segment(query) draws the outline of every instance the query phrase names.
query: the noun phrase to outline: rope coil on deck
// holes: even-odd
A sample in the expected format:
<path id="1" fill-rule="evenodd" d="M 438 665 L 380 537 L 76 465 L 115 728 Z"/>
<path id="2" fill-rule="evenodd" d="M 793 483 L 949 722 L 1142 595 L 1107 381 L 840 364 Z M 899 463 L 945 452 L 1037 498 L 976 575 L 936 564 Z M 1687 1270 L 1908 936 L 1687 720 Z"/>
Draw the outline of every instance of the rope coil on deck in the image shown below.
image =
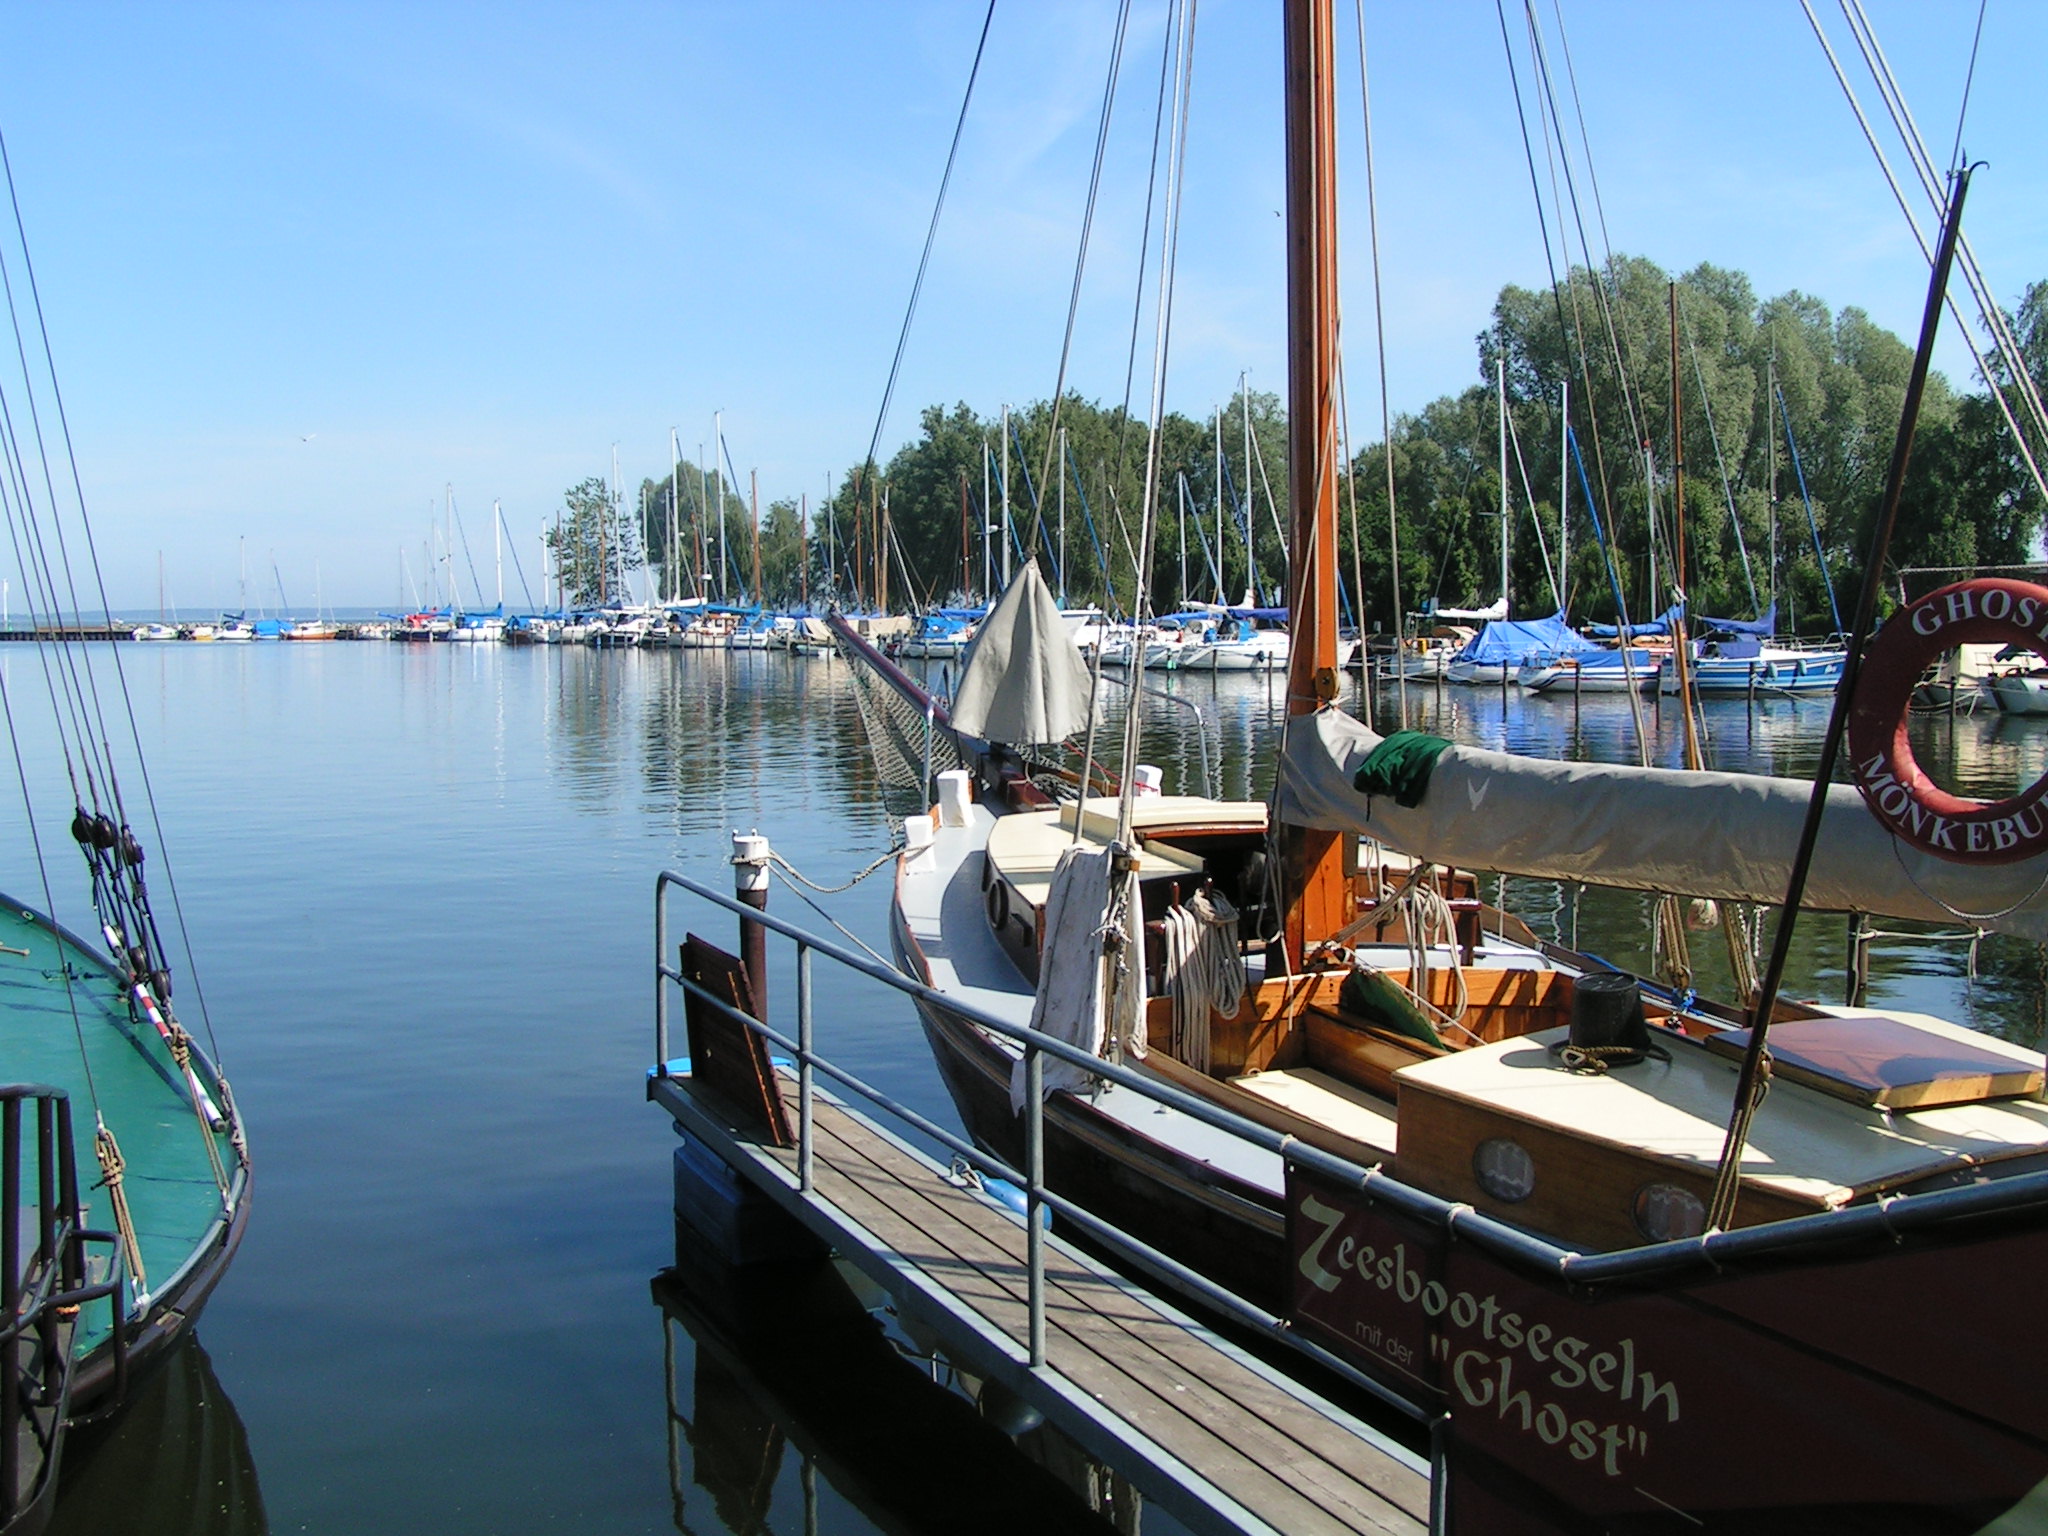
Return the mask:
<path id="1" fill-rule="evenodd" d="M 1198 891 L 1185 905 L 1169 907 L 1164 914 L 1165 959 L 1162 982 L 1173 1003 L 1174 1054 L 1187 1065 L 1206 1074 L 1210 1069 L 1210 1027 L 1213 1015 L 1233 1016 L 1241 1005 L 1247 981 L 1238 936 L 1238 911 L 1219 891 Z"/>
<path id="2" fill-rule="evenodd" d="M 95 1155 L 101 1170 L 101 1186 L 107 1189 L 115 1220 L 116 1230 L 132 1276 L 136 1295 L 147 1293 L 147 1279 L 138 1238 L 123 1183 L 125 1161 L 112 1132 L 101 1119 L 96 1125 L 94 1140 Z"/>
<path id="3" fill-rule="evenodd" d="M 1663 1046 L 1653 1043 L 1647 1046 L 1578 1046 L 1567 1044 L 1556 1047 L 1558 1064 L 1572 1073 L 1588 1076 L 1605 1075 L 1612 1067 L 1634 1065 L 1646 1059 L 1670 1061 L 1670 1054 Z"/>
<path id="4" fill-rule="evenodd" d="M 1470 1002 L 1462 967 L 1457 962 L 1457 940 L 1455 916 L 1448 899 L 1432 881 L 1418 880 L 1408 887 L 1401 900 L 1405 907 L 1410 967 L 1408 990 L 1445 1023 L 1460 1027 Z M 1453 997 L 1448 1007 L 1440 1008 L 1429 1002 L 1430 953 L 1434 944 L 1440 944 L 1453 955 L 1450 973 Z"/>

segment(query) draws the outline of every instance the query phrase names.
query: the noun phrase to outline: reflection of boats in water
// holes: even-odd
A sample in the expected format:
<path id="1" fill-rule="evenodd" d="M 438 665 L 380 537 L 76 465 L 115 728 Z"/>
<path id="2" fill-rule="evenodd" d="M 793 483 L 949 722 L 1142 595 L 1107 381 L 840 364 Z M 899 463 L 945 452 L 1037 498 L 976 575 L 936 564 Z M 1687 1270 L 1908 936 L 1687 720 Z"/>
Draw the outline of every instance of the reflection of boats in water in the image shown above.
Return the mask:
<path id="1" fill-rule="evenodd" d="M 115 1536 L 123 1532 L 175 1531 L 184 1536 L 262 1536 L 269 1528 L 247 1434 L 234 1405 L 220 1385 L 207 1353 L 195 1336 L 173 1352 L 136 1392 L 120 1417 L 104 1429 L 75 1431 L 66 1445 L 60 1496 L 48 1536 Z"/>
<path id="2" fill-rule="evenodd" d="M 1116 1530 L 1140 1530 L 1134 1491 L 1044 1426 L 1013 1437 L 998 1427 L 995 1403 L 976 1409 L 970 1379 L 890 1330 L 853 1288 L 859 1277 L 828 1261 L 730 1270 L 711 1260 L 666 1271 L 652 1282 L 654 1299 L 663 1310 L 670 1476 L 677 1530 L 702 1531 L 707 1522 L 690 1516 L 689 1501 L 708 1495 L 724 1528 L 744 1536 L 775 1530 L 817 1529 L 819 1478 L 877 1529 L 905 1533 L 974 1531 L 978 1536 L 1104 1530 L 1101 1517 L 1067 1485 L 1094 1486 L 1102 1514 L 1116 1509 Z M 801 1462 L 796 1512 L 781 1466 L 791 1447 Z M 698 1243 L 679 1227 L 679 1251 Z"/>

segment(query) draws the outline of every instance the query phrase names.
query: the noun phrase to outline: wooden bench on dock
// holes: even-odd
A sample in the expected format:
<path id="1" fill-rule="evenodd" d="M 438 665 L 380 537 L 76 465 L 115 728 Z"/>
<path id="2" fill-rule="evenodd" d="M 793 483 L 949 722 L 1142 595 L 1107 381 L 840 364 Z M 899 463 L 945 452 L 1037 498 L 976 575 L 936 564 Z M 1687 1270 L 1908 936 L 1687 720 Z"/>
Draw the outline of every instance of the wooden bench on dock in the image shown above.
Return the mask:
<path id="1" fill-rule="evenodd" d="M 802 1190 L 796 1150 L 749 1131 L 727 1102 L 684 1076 L 661 1072 L 650 1078 L 650 1095 L 673 1116 L 680 1131 L 709 1149 L 817 1238 L 855 1263 L 942 1339 L 952 1356 L 1026 1401 L 1090 1454 L 1130 1476 L 1151 1499 L 1195 1531 L 1222 1533 L 1423 1533 L 1430 1528 L 1431 1490 L 1426 1461 L 1228 1342 L 1055 1237 L 1046 1243 L 1045 1366 L 1033 1370 L 1027 1345 L 1028 1235 L 1021 1216 L 951 1177 L 934 1161 L 859 1113 L 818 1093 L 812 1123 L 812 1189 Z M 776 1073 L 791 1125 L 799 1117 L 794 1081 Z"/>

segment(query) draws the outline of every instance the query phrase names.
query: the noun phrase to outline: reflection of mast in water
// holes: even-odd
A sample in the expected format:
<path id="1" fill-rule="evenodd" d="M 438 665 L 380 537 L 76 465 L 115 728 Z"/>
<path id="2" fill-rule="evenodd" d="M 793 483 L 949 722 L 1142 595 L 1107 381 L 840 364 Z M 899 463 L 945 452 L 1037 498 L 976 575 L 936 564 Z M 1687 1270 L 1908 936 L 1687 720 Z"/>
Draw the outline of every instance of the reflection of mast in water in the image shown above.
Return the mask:
<path id="1" fill-rule="evenodd" d="M 689 1519 L 692 1488 L 709 1494 L 719 1522 L 737 1536 L 819 1529 L 821 1478 L 833 1499 L 851 1505 L 870 1529 L 907 1533 L 974 1531 L 978 1536 L 1103 1531 L 1103 1515 L 1132 1536 L 1139 1531 L 1139 1504 L 1131 1488 L 1042 1426 L 1012 1440 L 966 1398 L 936 1382 L 958 1378 L 944 1361 L 917 1357 L 898 1347 L 832 1262 L 731 1271 L 713 1260 L 665 1271 L 651 1286 L 663 1314 L 670 1477 L 677 1530 L 694 1536 L 708 1528 Z M 1101 1516 L 1066 1485 L 1068 1478 L 1094 1489 Z M 785 1446 L 798 1454 L 796 1489 L 783 1472 Z"/>
<path id="2" fill-rule="evenodd" d="M 173 1530 L 184 1536 L 265 1536 L 269 1528 L 246 1431 L 196 1336 L 172 1352 L 136 1390 L 118 1418 L 103 1431 L 75 1430 L 67 1441 L 58 1503 L 47 1536 L 89 1536 L 115 1530 Z"/>

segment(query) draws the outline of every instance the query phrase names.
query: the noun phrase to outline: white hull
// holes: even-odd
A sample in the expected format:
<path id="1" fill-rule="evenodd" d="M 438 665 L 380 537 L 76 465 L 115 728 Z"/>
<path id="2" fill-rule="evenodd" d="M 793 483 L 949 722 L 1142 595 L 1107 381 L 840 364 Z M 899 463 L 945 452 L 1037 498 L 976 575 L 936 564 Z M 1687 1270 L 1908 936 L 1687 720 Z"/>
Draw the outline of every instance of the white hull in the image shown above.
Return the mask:
<path id="1" fill-rule="evenodd" d="M 1657 688 L 1662 662 L 1653 660 L 1635 665 L 1631 673 L 1618 666 L 1585 667 L 1566 662 L 1526 666 L 1519 672 L 1518 681 L 1531 693 L 1559 695 L 1578 694 L 1624 694 L 1630 692 L 1652 692 Z"/>
<path id="2" fill-rule="evenodd" d="M 2048 675 L 2012 674 L 1991 679 L 1991 690 L 2001 712 L 2020 715 L 2048 715 Z"/>
<path id="3" fill-rule="evenodd" d="M 1453 684 L 1477 686 L 1498 686 L 1515 681 L 1519 668 L 1506 665 L 1469 662 L 1451 662 L 1446 665 L 1444 673 L 1445 680 Z"/>

